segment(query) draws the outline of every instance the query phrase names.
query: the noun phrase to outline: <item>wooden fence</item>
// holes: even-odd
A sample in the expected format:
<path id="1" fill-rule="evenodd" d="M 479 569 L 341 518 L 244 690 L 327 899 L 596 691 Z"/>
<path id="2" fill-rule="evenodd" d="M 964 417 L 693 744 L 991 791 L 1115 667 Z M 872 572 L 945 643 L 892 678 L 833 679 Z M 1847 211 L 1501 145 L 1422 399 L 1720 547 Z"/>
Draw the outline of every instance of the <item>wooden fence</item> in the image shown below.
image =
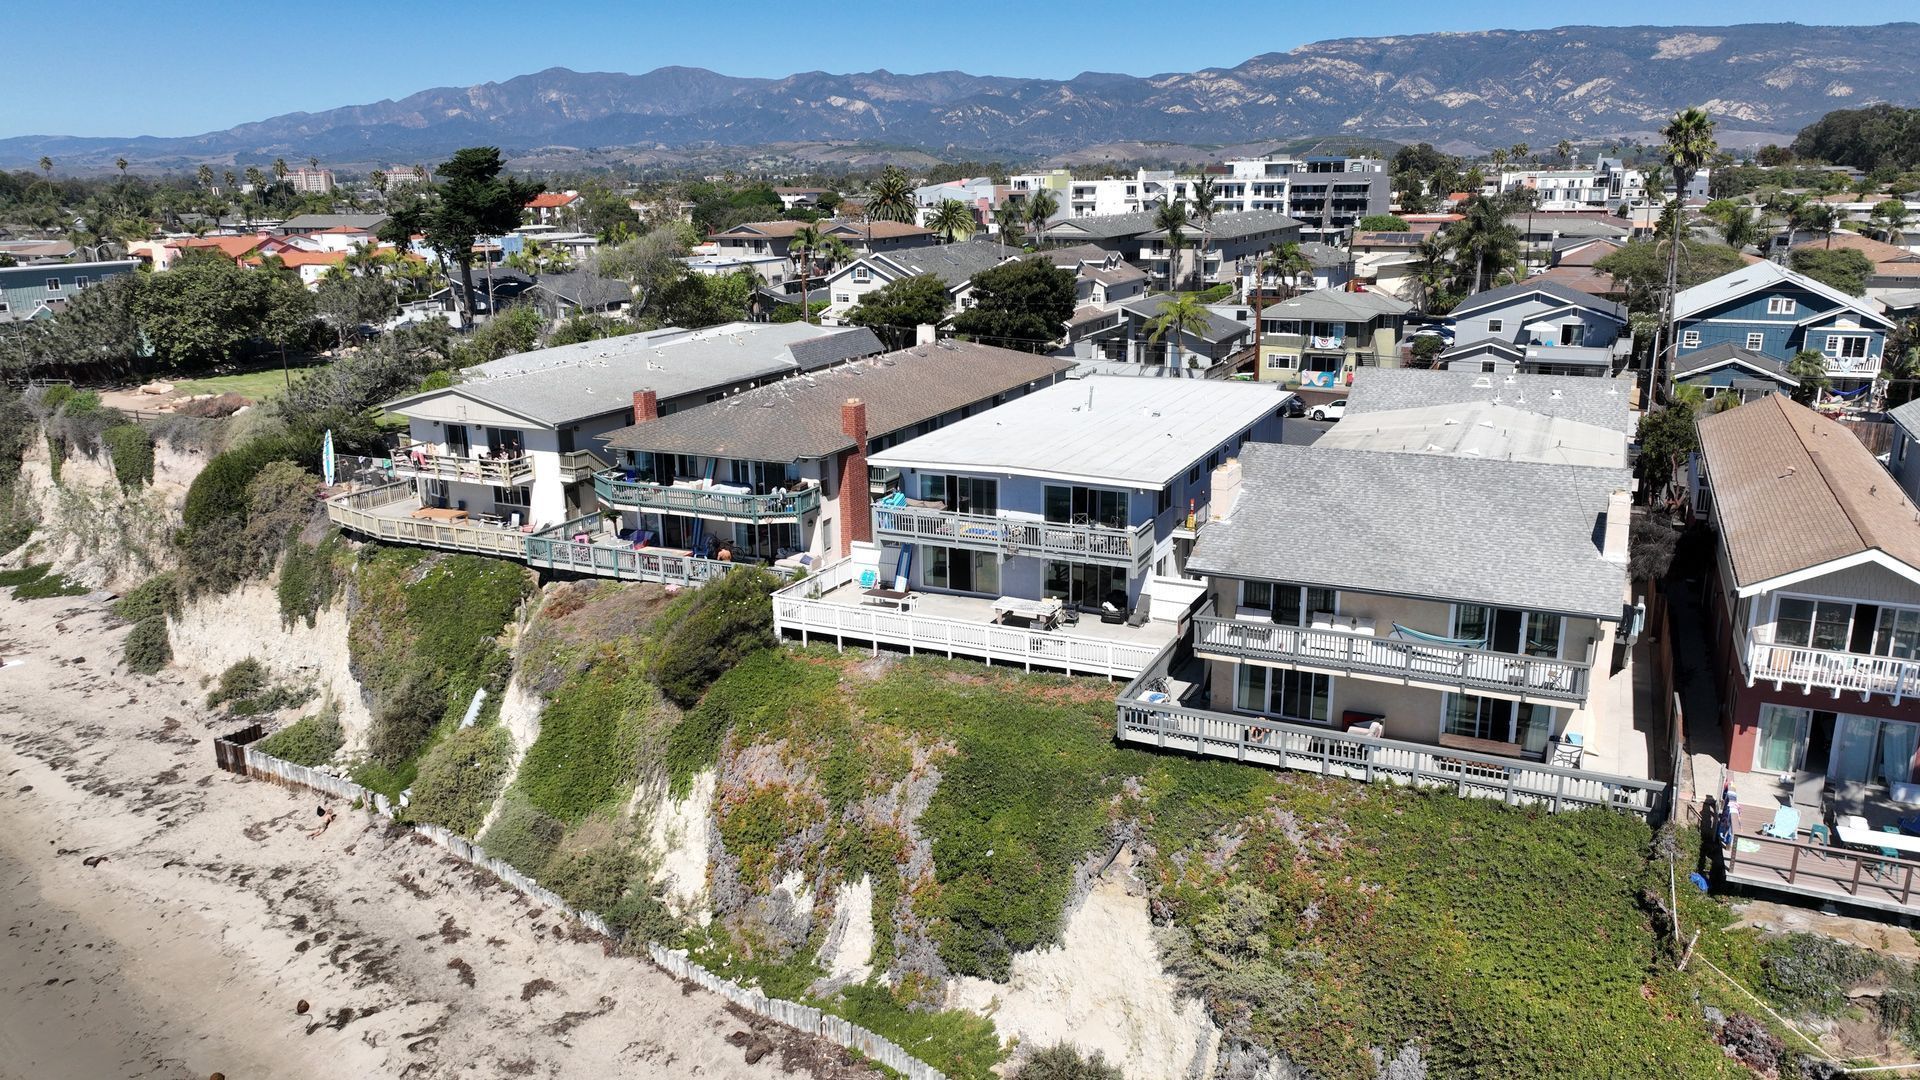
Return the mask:
<path id="1" fill-rule="evenodd" d="M 696 984 L 749 1011 L 855 1051 L 911 1080 L 946 1080 L 945 1075 L 885 1037 L 814 1007 L 769 996 L 708 971 L 685 953 L 648 940 L 645 951 L 652 961 L 670 974 Z M 216 759 L 221 768 L 287 787 L 302 788 L 360 803 L 391 819 L 395 814 L 388 798 L 349 780 L 270 756 L 250 745 L 263 737 L 263 729 L 257 724 L 214 740 Z M 622 940 L 598 914 L 573 908 L 565 900 L 505 862 L 492 857 L 466 837 L 434 824 L 408 823 L 414 834 L 424 837 L 462 861 L 490 873 L 538 903 L 573 918 L 597 934 L 616 940 Z"/>

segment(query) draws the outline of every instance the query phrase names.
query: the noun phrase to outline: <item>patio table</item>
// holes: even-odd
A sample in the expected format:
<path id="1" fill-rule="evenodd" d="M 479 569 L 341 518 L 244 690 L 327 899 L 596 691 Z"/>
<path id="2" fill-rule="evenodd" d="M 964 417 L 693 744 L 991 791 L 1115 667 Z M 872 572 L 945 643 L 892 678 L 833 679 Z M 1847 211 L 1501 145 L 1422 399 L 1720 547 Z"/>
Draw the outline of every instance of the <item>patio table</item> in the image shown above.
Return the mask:
<path id="1" fill-rule="evenodd" d="M 1906 854 L 1920 854 L 1920 836 L 1913 836 L 1898 832 L 1885 832 L 1870 827 L 1864 817 L 1859 815 L 1841 815 L 1836 820 L 1835 836 L 1845 845 L 1869 849 L 1890 848 Z"/>
<path id="2" fill-rule="evenodd" d="M 469 512 L 465 510 L 446 508 L 425 507 L 412 511 L 411 518 L 447 522 L 455 522 L 467 520 L 469 516 Z"/>
<path id="3" fill-rule="evenodd" d="M 1036 600 L 1016 597 L 1002 596 L 993 601 L 991 606 L 997 622 L 1009 616 L 1026 619 L 1035 626 L 1045 629 L 1051 629 L 1060 616 L 1063 608 L 1061 601 L 1055 598 Z"/>

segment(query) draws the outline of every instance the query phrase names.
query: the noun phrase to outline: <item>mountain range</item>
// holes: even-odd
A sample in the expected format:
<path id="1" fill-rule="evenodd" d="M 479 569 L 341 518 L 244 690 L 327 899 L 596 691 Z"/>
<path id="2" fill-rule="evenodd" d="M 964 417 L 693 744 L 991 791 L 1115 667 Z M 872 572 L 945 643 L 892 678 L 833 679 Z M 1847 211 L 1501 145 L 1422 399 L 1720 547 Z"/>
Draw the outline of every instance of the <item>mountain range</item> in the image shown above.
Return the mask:
<path id="1" fill-rule="evenodd" d="M 1920 23 L 1895 23 L 1871 28 L 1757 24 L 1720 27 L 1581 27 L 1338 39 L 1256 56 L 1234 67 L 1147 76 L 1086 72 L 1067 80 L 980 76 L 952 70 L 922 74 L 805 72 L 778 79 L 733 77 L 694 67 L 665 67 L 637 75 L 551 69 L 499 82 L 425 90 L 402 99 L 278 116 L 196 136 L 111 138 L 28 136 L 0 139 L 0 166 L 30 166 L 46 154 L 65 167 L 105 166 L 119 155 L 149 167 L 256 162 L 274 157 L 360 163 L 431 161 L 462 145 L 494 144 L 517 156 L 606 148 L 748 147 L 798 141 L 874 144 L 948 154 L 989 153 L 1014 159 L 1046 157 L 1105 143 L 1239 144 L 1320 135 L 1423 141 L 1460 151 L 1526 142 L 1646 140 L 1676 108 L 1703 104 L 1716 116 L 1723 146 L 1787 142 L 1798 129 L 1832 109 L 1920 99 Z"/>

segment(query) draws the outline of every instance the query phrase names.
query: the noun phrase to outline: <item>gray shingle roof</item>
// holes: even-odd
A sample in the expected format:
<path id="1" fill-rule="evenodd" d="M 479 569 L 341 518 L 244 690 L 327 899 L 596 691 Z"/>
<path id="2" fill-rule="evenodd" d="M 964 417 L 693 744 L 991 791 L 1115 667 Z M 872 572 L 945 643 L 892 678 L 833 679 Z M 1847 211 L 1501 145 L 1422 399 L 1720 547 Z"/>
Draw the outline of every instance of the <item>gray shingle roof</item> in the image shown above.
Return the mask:
<path id="1" fill-rule="evenodd" d="M 1252 210 L 1216 214 L 1210 224 L 1211 234 L 1216 241 L 1237 238 L 1277 230 L 1298 230 L 1302 227 L 1300 222 L 1281 212 L 1269 210 Z M 1199 222 L 1191 222 L 1185 231 L 1189 237 L 1196 237 L 1207 231 Z M 1164 236 L 1164 232 L 1156 230 L 1145 235 L 1151 237 Z"/>
<path id="2" fill-rule="evenodd" d="M 1457 320 L 1466 315 L 1538 293 L 1556 302 L 1574 305 L 1610 316 L 1624 324 L 1629 316 L 1624 306 L 1569 287 L 1558 282 L 1528 279 L 1513 284 L 1480 292 L 1466 298 L 1449 313 L 1449 317 Z"/>
<path id="3" fill-rule="evenodd" d="M 822 458 L 854 445 L 841 428 L 841 407 L 851 397 L 866 404 L 869 438 L 877 438 L 1037 381 L 1049 381 L 1072 366 L 1069 360 L 972 343 L 949 341 L 895 352 L 748 390 L 726 399 L 610 432 L 604 437 L 612 448 L 784 462 Z"/>
<path id="4" fill-rule="evenodd" d="M 601 308 L 631 300 L 633 291 L 627 283 L 582 271 L 560 273 L 543 273 L 537 279 L 533 287 L 578 306 L 588 308 Z"/>
<path id="5" fill-rule="evenodd" d="M 1920 398 L 1916 398 L 1892 410 L 1888 414 L 1890 420 L 1901 427 L 1910 435 L 1920 435 Z"/>
<path id="6" fill-rule="evenodd" d="M 1475 371 L 1426 370 L 1398 368 L 1362 368 L 1356 371 L 1348 400 L 1348 415 L 1452 403 L 1487 402 L 1511 405 L 1534 413 L 1565 418 L 1632 434 L 1633 428 L 1625 383 L 1616 379 L 1528 374 L 1490 375 Z"/>
<path id="7" fill-rule="evenodd" d="M 1479 603 L 1610 619 L 1620 617 L 1626 566 L 1602 558 L 1605 517 L 1611 494 L 1632 484 L 1626 470 L 1277 444 L 1251 444 L 1243 450 L 1244 484 L 1229 517 L 1201 530 L 1187 568 L 1200 573 L 1456 602 Z"/>
<path id="8" fill-rule="evenodd" d="M 1791 385 L 1798 385 L 1798 380 L 1792 378 L 1784 363 L 1768 355 L 1745 349 L 1730 342 L 1721 342 L 1712 346 L 1676 357 L 1672 362 L 1672 374 L 1676 378 L 1721 366 L 1728 363 L 1739 363 L 1754 368 Z"/>
<path id="9" fill-rule="evenodd" d="M 1387 294 L 1376 292 L 1355 293 L 1335 288 L 1309 292 L 1263 308 L 1263 317 L 1322 320 L 1327 321 L 1369 321 L 1378 317 L 1404 314 L 1412 310 L 1412 305 Z"/>
<path id="10" fill-rule="evenodd" d="M 1509 224 L 1525 233 L 1556 233 L 1563 237 L 1627 237 L 1631 231 L 1627 226 L 1587 217 L 1559 216 L 1547 213 L 1510 215 L 1506 220 Z"/>
<path id="11" fill-rule="evenodd" d="M 1144 235 L 1153 229 L 1157 211 L 1142 211 L 1132 213 L 1076 217 L 1063 219 L 1049 223 L 1046 234 L 1050 238 L 1061 232 L 1070 236 L 1083 235 L 1109 240 Z"/>
<path id="12" fill-rule="evenodd" d="M 951 290 L 964 285 L 976 274 L 997 265 L 1018 252 L 997 243 L 977 240 L 958 244 L 939 245 L 889 251 L 878 254 L 872 258 L 902 268 L 910 275 L 930 274 L 941 280 Z"/>
<path id="13" fill-rule="evenodd" d="M 1673 302 L 1675 318 L 1686 318 L 1734 299 L 1774 286 L 1789 286 L 1817 295 L 1830 302 L 1833 308 L 1845 308 L 1883 327 L 1891 328 L 1892 324 L 1872 301 L 1854 297 L 1772 262 L 1761 261 L 1676 293 Z"/>
<path id="14" fill-rule="evenodd" d="M 549 427 L 631 408 L 632 393 L 653 388 L 662 402 L 690 394 L 730 390 L 744 383 L 803 371 L 790 346 L 830 336 L 849 335 L 848 345 L 814 345 L 813 350 L 880 349 L 870 329 L 840 330 L 800 324 L 730 323 L 695 331 L 673 328 L 589 341 L 513 355 L 465 370 L 461 381 L 449 389 L 408 396 L 384 407 L 404 415 L 410 402 L 448 393 L 503 409 Z"/>
<path id="15" fill-rule="evenodd" d="M 884 347 L 871 328 L 859 327 L 789 343 L 788 352 L 801 371 L 808 372 L 859 357 L 875 355 L 884 351 Z"/>
<path id="16" fill-rule="evenodd" d="M 1251 334 L 1251 327 L 1223 317 L 1209 310 L 1203 309 L 1207 328 L 1196 336 L 1211 344 Z M 1150 320 L 1159 316 L 1170 300 L 1165 294 L 1157 294 L 1128 301 L 1119 306 L 1124 310 L 1134 314 L 1144 320 Z"/>

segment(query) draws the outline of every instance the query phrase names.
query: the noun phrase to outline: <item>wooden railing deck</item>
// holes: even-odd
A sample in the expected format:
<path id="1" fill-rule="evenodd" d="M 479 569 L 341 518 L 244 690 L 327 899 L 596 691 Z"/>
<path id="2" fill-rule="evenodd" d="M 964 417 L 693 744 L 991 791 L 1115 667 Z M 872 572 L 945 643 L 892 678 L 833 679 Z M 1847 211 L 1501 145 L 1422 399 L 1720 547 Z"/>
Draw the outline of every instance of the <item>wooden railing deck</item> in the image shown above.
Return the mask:
<path id="1" fill-rule="evenodd" d="M 560 526 L 525 538 L 525 561 L 536 567 L 631 580 L 677 585 L 698 585 L 722 575 L 738 564 L 660 549 L 634 548 L 630 544 L 602 540 L 582 542 L 570 538 L 598 521 L 598 513 L 574 519 Z"/>
<path id="2" fill-rule="evenodd" d="M 1744 833 L 1735 836 L 1735 844 L 1721 846 L 1726 879 L 1734 883 L 1780 890 L 1872 908 L 1910 913 L 1920 910 L 1916 903 L 1916 872 L 1920 870 L 1920 861 L 1846 848 Z M 1741 842 L 1756 846 L 1756 851 L 1740 852 Z"/>
<path id="3" fill-rule="evenodd" d="M 1656 780 L 1560 767 L 1498 755 L 1362 735 L 1343 730 L 1199 708 L 1173 701 L 1150 700 L 1170 664 L 1173 648 L 1169 647 L 1117 699 L 1116 738 L 1123 742 L 1371 782 L 1388 782 L 1444 788 L 1462 797 L 1495 798 L 1512 805 L 1539 805 L 1555 812 L 1597 805 L 1649 817 L 1664 812 L 1666 784 Z"/>
<path id="4" fill-rule="evenodd" d="M 327 515 L 334 524 L 372 538 L 466 552 L 523 559 L 526 535 L 513 530 L 474 523 L 436 521 L 385 515 L 373 512 L 372 508 L 412 499 L 413 493 L 409 482 L 398 481 L 328 500 Z"/>
<path id="5" fill-rule="evenodd" d="M 1504 653 L 1370 635 L 1296 628 L 1266 621 L 1214 617 L 1208 607 L 1195 620 L 1194 650 L 1202 655 L 1377 678 L 1520 699 L 1579 705 L 1587 699 L 1590 671 L 1588 663 L 1553 658 Z"/>
<path id="6" fill-rule="evenodd" d="M 638 481 L 624 480 L 619 469 L 607 469 L 594 474 L 595 493 L 605 505 L 749 523 L 799 521 L 803 516 L 820 509 L 821 491 L 816 485 L 781 494 L 757 495 Z"/>
<path id="7" fill-rule="evenodd" d="M 872 512 L 876 540 L 898 543 L 926 543 L 1019 556 L 1039 557 L 1120 566 L 1136 571 L 1144 567 L 1154 551 L 1154 522 L 1130 528 L 1087 523 L 1050 522 L 993 515 L 972 514 L 909 506 L 874 506 Z"/>

